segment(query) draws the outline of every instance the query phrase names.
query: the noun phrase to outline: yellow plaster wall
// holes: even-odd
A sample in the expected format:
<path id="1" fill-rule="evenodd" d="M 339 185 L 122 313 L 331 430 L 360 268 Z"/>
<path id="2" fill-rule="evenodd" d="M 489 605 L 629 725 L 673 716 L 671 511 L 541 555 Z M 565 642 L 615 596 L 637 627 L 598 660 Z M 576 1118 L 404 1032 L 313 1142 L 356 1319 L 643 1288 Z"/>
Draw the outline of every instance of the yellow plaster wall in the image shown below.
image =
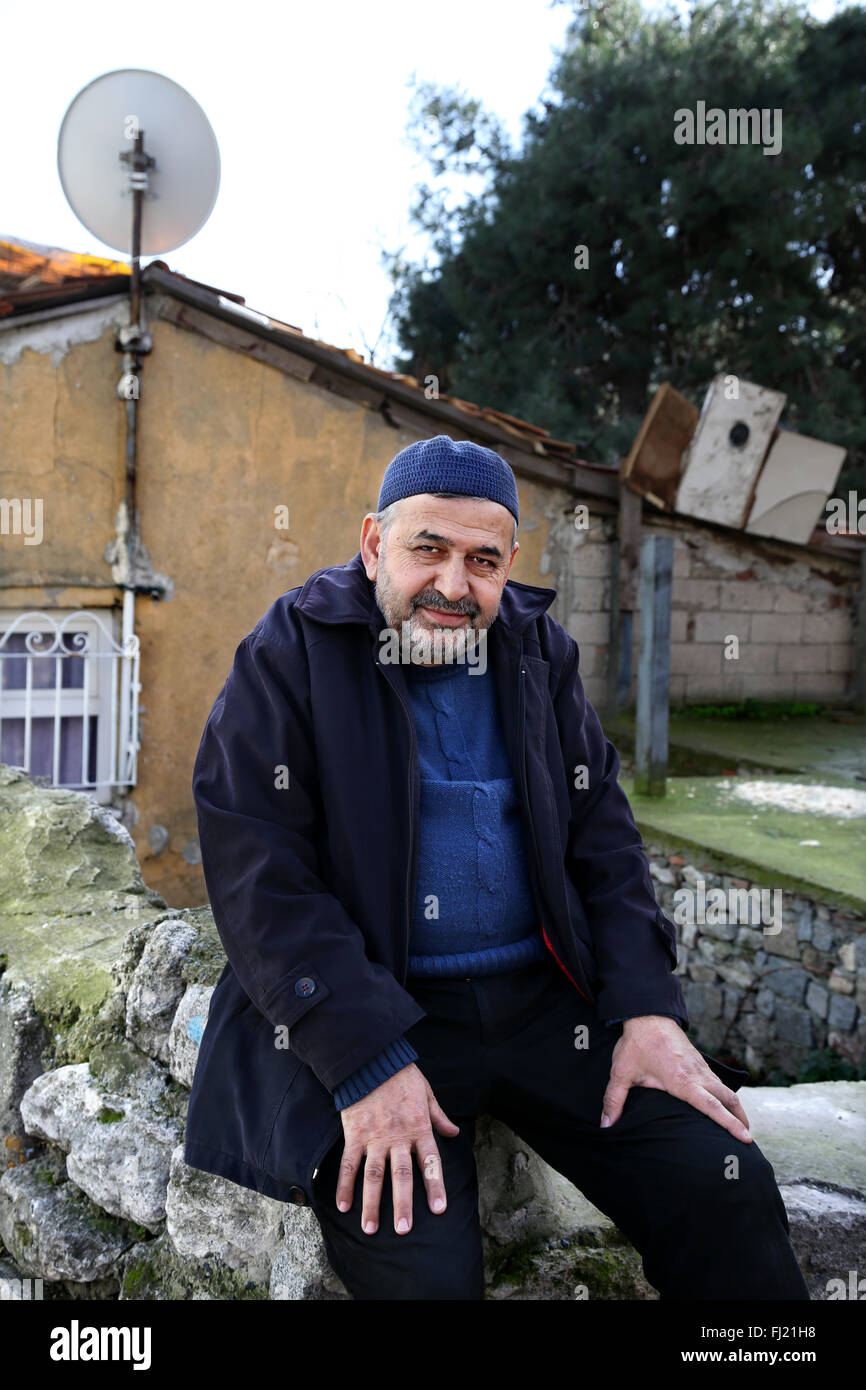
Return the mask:
<path id="1" fill-rule="evenodd" d="M 376 504 L 382 473 L 394 454 L 420 436 L 391 428 L 378 413 L 165 321 L 151 322 L 154 348 L 144 365 L 139 415 L 137 494 L 142 539 L 154 568 L 174 585 L 171 599 L 136 598 L 136 628 L 141 644 L 139 773 L 130 801 L 132 832 L 145 880 L 176 907 L 206 901 L 191 788 L 192 766 L 205 719 L 230 667 L 236 646 L 278 595 L 299 584 L 321 566 L 344 563 L 358 551 L 361 520 Z M 125 425 L 123 404 L 113 395 L 120 365 L 109 330 L 98 341 L 72 348 L 55 370 L 48 355 L 25 352 L 0 390 L 1 496 L 20 495 L 37 484 L 44 497 L 45 537 L 42 546 L 17 545 L 15 587 L 0 593 L 2 607 L 105 605 L 112 578 L 102 553 L 114 534 L 114 514 L 123 494 Z M 554 578 L 540 569 L 551 515 L 569 504 L 566 493 L 520 478 L 521 546 L 512 578 L 556 588 Z M 158 826 L 169 833 L 164 849 L 152 849 L 149 833 Z M 275 507 L 289 507 L 289 530 L 275 528 Z"/>

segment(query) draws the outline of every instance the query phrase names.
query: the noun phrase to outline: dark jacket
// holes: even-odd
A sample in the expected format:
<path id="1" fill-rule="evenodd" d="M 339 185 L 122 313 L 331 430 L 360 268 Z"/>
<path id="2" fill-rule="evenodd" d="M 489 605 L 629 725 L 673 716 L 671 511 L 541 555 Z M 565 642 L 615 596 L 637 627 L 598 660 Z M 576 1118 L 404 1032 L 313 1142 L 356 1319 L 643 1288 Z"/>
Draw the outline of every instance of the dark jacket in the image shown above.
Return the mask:
<path id="1" fill-rule="evenodd" d="M 346 1078 L 425 1014 L 405 986 L 420 793 L 414 725 L 402 666 L 380 662 L 379 632 L 386 626 L 359 553 L 346 565 L 323 568 L 276 600 L 236 649 L 233 665 L 208 718 L 194 764 L 193 784 L 204 874 L 215 921 L 228 959 L 211 1000 L 187 1111 L 186 1163 L 282 1200 L 309 1202 L 313 1172 L 343 1129 L 331 1092 Z M 583 690 L 575 641 L 546 612 L 556 591 L 508 581 L 486 643 L 510 760 L 521 796 L 534 895 L 546 944 L 576 989 L 593 1003 L 601 1019 L 659 1012 L 689 1022 L 676 965 L 676 930 L 656 904 L 648 865 L 626 797 L 617 783 L 619 760 Z"/>

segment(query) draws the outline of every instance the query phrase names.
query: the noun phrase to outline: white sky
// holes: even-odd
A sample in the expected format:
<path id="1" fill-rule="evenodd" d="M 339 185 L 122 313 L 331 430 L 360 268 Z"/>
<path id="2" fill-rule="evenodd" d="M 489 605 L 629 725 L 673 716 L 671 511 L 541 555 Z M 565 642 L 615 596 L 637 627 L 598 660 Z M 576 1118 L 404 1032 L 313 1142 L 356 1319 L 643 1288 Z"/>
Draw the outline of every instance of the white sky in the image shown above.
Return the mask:
<path id="1" fill-rule="evenodd" d="M 82 226 L 65 200 L 57 173 L 56 140 L 66 108 L 81 88 L 102 73 L 127 66 L 156 70 L 184 86 L 203 108 L 217 136 L 221 159 L 221 189 L 211 218 L 191 241 L 162 257 L 173 270 L 245 297 L 247 304 L 336 345 L 368 354 L 385 317 L 390 286 L 378 250 L 405 247 L 416 260 L 422 249 L 407 220 L 414 185 L 431 175 L 405 142 L 411 75 L 441 85 L 457 85 L 501 117 L 514 140 L 519 139 L 522 113 L 537 103 L 569 19 L 569 9 L 543 0 L 446 0 L 414 5 L 398 0 L 247 1 L 229 6 L 153 0 L 143 9 L 137 37 L 131 39 L 137 9 L 97 0 L 77 8 L 55 0 L 43 0 L 33 13 L 38 27 L 30 57 L 6 51 L 0 98 L 0 234 L 95 255 L 115 255 Z M 820 19 L 832 14 L 838 0 L 819 0 L 808 7 Z M 390 366 L 384 342 L 375 359 L 380 366 Z"/>

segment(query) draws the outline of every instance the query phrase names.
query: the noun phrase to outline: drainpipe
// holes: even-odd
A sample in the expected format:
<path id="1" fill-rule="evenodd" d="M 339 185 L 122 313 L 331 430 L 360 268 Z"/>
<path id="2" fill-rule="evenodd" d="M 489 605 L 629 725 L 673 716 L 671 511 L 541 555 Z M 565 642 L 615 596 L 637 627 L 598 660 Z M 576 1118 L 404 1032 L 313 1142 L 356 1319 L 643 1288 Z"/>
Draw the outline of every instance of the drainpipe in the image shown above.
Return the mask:
<path id="1" fill-rule="evenodd" d="M 116 350 L 123 353 L 123 373 L 117 385 L 117 394 L 126 404 L 125 488 L 123 514 L 119 521 L 115 559 L 118 563 L 119 581 L 123 588 L 122 645 L 124 652 L 129 652 L 135 629 L 135 600 L 138 574 L 139 522 L 136 504 L 136 473 L 138 406 L 141 392 L 142 358 L 152 350 L 152 338 L 142 320 L 140 267 L 142 203 L 149 184 L 148 171 L 156 161 L 144 151 L 144 132 L 139 128 L 131 150 L 120 153 L 120 159 L 129 166 L 129 186 L 133 201 L 129 322 L 118 329 Z M 124 662 L 122 670 L 122 709 L 129 709 L 129 664 Z"/>

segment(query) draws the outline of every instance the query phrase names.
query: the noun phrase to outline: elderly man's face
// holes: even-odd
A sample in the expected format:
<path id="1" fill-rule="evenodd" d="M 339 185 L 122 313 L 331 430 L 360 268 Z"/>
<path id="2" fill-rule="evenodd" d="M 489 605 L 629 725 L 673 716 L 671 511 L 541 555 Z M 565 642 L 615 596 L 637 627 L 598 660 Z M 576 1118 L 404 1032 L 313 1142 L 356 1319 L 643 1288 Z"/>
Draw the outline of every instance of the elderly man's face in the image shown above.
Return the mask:
<path id="1" fill-rule="evenodd" d="M 406 622 L 410 641 L 423 649 L 423 664 L 462 660 L 474 647 L 478 633 L 488 629 L 497 615 L 502 592 L 518 547 L 512 550 L 513 518 L 509 510 L 495 501 L 466 498 L 440 498 L 428 493 L 401 499 L 383 544 L 375 518 L 368 515 L 363 521 L 360 546 L 368 578 L 375 581 L 375 598 L 389 628 L 401 633 Z"/>

